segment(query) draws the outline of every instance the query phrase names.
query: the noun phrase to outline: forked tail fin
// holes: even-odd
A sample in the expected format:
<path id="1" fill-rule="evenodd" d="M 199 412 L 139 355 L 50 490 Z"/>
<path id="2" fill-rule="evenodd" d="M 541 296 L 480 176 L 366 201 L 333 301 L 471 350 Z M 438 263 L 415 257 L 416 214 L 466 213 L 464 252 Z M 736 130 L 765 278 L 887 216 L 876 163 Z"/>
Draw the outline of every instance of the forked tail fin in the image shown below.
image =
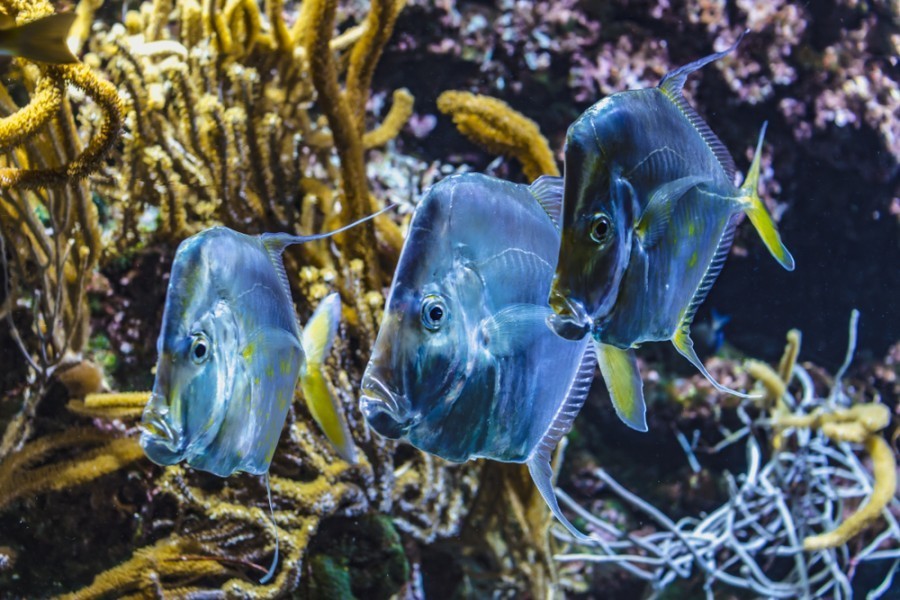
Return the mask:
<path id="1" fill-rule="evenodd" d="M 791 271 L 796 267 L 793 257 L 784 245 L 774 222 L 768 212 L 757 191 L 760 174 L 760 165 L 762 146 L 767 125 L 765 122 L 760 132 L 756 149 L 752 163 L 746 178 L 740 189 L 742 193 L 740 200 L 743 209 L 769 251 L 772 255 L 786 270 Z"/>

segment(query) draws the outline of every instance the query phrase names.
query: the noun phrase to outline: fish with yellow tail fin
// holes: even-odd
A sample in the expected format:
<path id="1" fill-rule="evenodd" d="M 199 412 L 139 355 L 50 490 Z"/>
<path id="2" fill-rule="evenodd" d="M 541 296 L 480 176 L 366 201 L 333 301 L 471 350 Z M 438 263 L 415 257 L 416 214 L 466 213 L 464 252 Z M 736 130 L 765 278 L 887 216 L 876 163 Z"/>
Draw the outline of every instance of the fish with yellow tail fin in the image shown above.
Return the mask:
<path id="1" fill-rule="evenodd" d="M 266 476 L 266 486 L 269 490 L 268 472 L 293 396 L 298 377 L 311 411 L 342 457 L 351 462 L 357 458 L 342 412 L 325 382 L 321 367 L 334 339 L 341 307 L 337 293 L 325 298 L 301 332 L 281 256 L 289 245 L 328 237 L 356 225 L 361 221 L 335 231 L 309 236 L 282 234 L 245 235 L 225 227 L 212 227 L 181 242 L 174 259 L 165 302 L 162 329 L 157 343 L 159 355 L 152 395 L 142 414 L 140 444 L 150 460 L 164 466 L 184 461 L 192 467 L 224 477 L 240 471 Z M 275 559 L 265 581 L 273 575 L 279 550 L 276 543 Z"/>
<path id="2" fill-rule="evenodd" d="M 63 64 L 79 62 L 68 46 L 67 39 L 72 25 L 76 18 L 75 13 L 62 13 L 51 15 L 16 26 L 13 18 L 6 16 L 0 16 L 0 56 L 22 57 L 30 60 L 53 64 Z"/>
<path id="3" fill-rule="evenodd" d="M 559 245 L 560 179 L 542 176 L 531 187 L 470 173 L 440 180 L 417 206 L 403 247 L 375 345 L 361 384 L 360 408 L 369 425 L 380 434 L 393 439 L 405 439 L 418 448 L 451 461 L 461 462 L 480 457 L 494 460 L 527 464 L 533 481 L 554 515 L 579 539 L 586 538 L 561 513 L 552 483 L 551 452 L 568 432 L 585 399 L 597 367 L 588 338 L 571 342 L 555 334 L 546 324 L 552 312 L 547 301 Z"/>
<path id="4" fill-rule="evenodd" d="M 764 124 L 750 171 L 741 187 L 734 187 L 735 164 L 722 143 L 682 95 L 683 84 L 691 73 L 733 51 L 740 39 L 731 48 L 686 65 L 666 75 L 658 87 L 613 94 L 589 108 L 568 130 L 565 157 L 564 202 L 561 249 L 549 302 L 556 312 L 549 323 L 560 335 L 574 340 L 591 333 L 601 370 L 620 418 L 635 429 L 647 430 L 642 384 L 633 348 L 645 342 L 669 340 L 718 390 L 742 395 L 719 384 L 709 375 L 693 348 L 689 328 L 696 311 L 719 274 L 731 246 L 737 221 L 742 213 L 747 215 L 771 254 L 788 271 L 795 266 L 757 192 Z"/>

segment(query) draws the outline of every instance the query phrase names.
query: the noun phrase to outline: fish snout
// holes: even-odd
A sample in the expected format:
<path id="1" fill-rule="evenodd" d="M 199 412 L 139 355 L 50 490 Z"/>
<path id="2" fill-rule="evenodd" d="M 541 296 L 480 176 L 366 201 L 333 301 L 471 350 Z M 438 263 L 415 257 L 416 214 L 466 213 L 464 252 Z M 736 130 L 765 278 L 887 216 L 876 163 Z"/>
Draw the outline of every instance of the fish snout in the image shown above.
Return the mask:
<path id="1" fill-rule="evenodd" d="M 558 285 L 558 280 L 554 280 L 549 299 L 549 303 L 554 312 L 547 317 L 547 324 L 558 336 L 571 340 L 579 340 L 590 333 L 592 321 L 581 302 L 573 299 Z"/>
<path id="2" fill-rule="evenodd" d="M 181 452 L 184 438 L 178 428 L 171 423 L 168 406 L 165 398 L 156 393 L 153 393 L 143 412 L 139 427 L 142 431 L 140 442 L 145 451 L 152 460 L 159 462 L 152 454 L 157 454 L 161 456 L 168 454 L 175 455 Z M 167 462 L 162 464 L 172 464 Z"/>
<path id="3" fill-rule="evenodd" d="M 390 439 L 398 439 L 404 436 L 412 424 L 413 420 L 408 399 L 404 396 L 395 392 L 377 378 L 366 374 L 362 383 L 362 393 L 360 399 L 360 409 L 369 425 L 379 434 Z"/>

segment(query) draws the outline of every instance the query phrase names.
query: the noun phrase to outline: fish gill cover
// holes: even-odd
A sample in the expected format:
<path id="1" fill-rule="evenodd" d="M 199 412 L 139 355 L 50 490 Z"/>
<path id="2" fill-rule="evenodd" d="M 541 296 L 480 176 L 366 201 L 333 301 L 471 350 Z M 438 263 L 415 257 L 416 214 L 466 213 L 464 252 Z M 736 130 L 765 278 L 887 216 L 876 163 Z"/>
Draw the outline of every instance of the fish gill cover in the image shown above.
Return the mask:
<path id="1" fill-rule="evenodd" d="M 897 502 L 888 488 L 896 449 L 881 439 L 877 402 L 896 415 L 900 351 L 897 319 L 900 109 L 897 71 L 900 13 L 896 1 L 837 0 L 814 6 L 737 0 L 412 2 L 159 0 L 140 3 L 80 0 L 68 42 L 82 63 L 58 66 L 17 58 L 6 64 L 0 94 L 0 225 L 9 289 L 0 291 L 0 596 L 228 595 L 373 597 L 497 593 L 545 596 L 548 587 L 581 596 L 630 597 L 668 585 L 692 594 L 743 587 L 758 595 L 887 591 L 897 558 Z M 753 389 L 749 373 L 764 378 L 770 399 L 762 405 L 725 397 L 663 353 L 641 353 L 650 434 L 632 433 L 619 424 L 597 385 L 576 424 L 558 484 L 594 516 L 566 513 L 583 529 L 615 539 L 609 547 L 575 547 L 554 524 L 524 469 L 492 462 L 455 466 L 370 433 L 357 410 L 358 387 L 375 335 L 409 212 L 431 182 L 458 171 L 474 170 L 521 181 L 557 171 L 565 128 L 590 104 L 614 92 L 653 86 L 672 68 L 729 46 L 748 26 L 752 31 L 739 49 L 687 82 L 690 99 L 746 172 L 761 121 L 769 120 L 761 193 L 803 270 L 781 276 L 746 225 L 739 227 L 732 258 L 706 303 L 733 316 L 723 351 L 705 363 L 715 379 L 732 388 Z M 291 407 L 272 466 L 272 490 L 283 558 L 271 584 L 257 584 L 275 548 L 260 479 L 242 474 L 223 481 L 179 466 L 156 468 L 142 457 L 135 423 L 147 398 L 148 389 L 169 268 L 178 242 L 210 225 L 223 224 L 244 232 L 318 233 L 351 222 L 390 201 L 401 202 L 400 217 L 383 216 L 334 240 L 304 244 L 286 252 L 285 264 L 302 322 L 329 292 L 341 293 L 344 322 L 326 365 L 329 385 L 344 407 L 361 461 L 355 466 L 341 461 L 311 420 L 300 393 Z M 853 305 L 862 309 L 857 361 L 838 387 L 823 369 L 804 363 L 787 386 L 797 352 L 789 352 L 779 376 L 743 364 L 733 346 L 775 361 L 784 330 L 797 325 L 806 332 L 805 354 L 836 372 L 840 362 L 847 314 Z M 843 505 L 820 503 L 822 520 L 806 523 L 769 511 L 751 512 L 724 545 L 707 544 L 707 532 L 722 533 L 735 509 L 830 499 L 838 492 L 849 497 Z M 52 14 L 50 2 L 0 0 L 0 10 L 21 25 Z M 464 140 L 440 111 L 450 113 L 459 131 L 487 147 L 486 153 Z M 787 493 L 771 491 L 787 466 Z M 801 494 L 812 481 L 819 496 Z M 895 416 L 885 432 L 895 440 Z M 812 548 L 796 553 L 805 536 Z"/>

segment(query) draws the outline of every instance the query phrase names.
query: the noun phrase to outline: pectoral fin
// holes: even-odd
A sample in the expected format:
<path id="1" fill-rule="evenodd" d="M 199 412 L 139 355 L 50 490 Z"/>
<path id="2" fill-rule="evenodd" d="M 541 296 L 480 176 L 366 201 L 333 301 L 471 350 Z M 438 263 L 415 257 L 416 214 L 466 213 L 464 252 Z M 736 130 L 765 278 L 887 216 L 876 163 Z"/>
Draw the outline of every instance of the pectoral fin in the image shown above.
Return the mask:
<path id="1" fill-rule="evenodd" d="M 644 432 L 648 430 L 646 419 L 646 408 L 642 388 L 642 381 L 633 349 L 624 350 L 611 345 L 604 344 L 594 339 L 594 344 L 601 372 L 608 388 L 613 405 L 620 419 L 633 429 Z"/>
<path id="2" fill-rule="evenodd" d="M 635 227 L 635 231 L 645 249 L 651 248 L 661 239 L 667 228 L 675 203 L 687 192 L 694 187 L 709 180 L 708 178 L 697 176 L 688 176 L 661 185 L 653 191 L 646 208 L 641 215 Z"/>
<path id="3" fill-rule="evenodd" d="M 762 145 L 766 129 L 766 124 L 764 124 L 760 133 L 756 150 L 749 172 L 741 188 L 742 195 L 740 199 L 741 206 L 771 254 L 786 270 L 791 271 L 796 267 L 793 257 L 784 245 L 774 222 L 768 212 L 757 191 L 760 174 L 760 164 Z"/>
<path id="4" fill-rule="evenodd" d="M 672 342 L 678 352 L 690 361 L 712 385 L 717 390 L 724 393 L 728 393 L 743 398 L 756 398 L 757 396 L 742 393 L 727 387 L 717 382 L 706 369 L 702 362 L 697 355 L 687 327 L 680 327 L 672 338 Z"/>
<path id="5" fill-rule="evenodd" d="M 341 309 L 339 296 L 335 293 L 328 296 L 320 304 L 306 325 L 302 335 L 303 348 L 306 355 L 306 363 L 301 374 L 301 388 L 311 413 L 323 432 L 343 459 L 351 463 L 356 463 L 357 459 L 355 446 L 338 400 L 333 396 L 324 375 L 323 364 L 333 343 L 340 317 Z"/>
<path id="6" fill-rule="evenodd" d="M 495 356 L 507 356 L 519 353 L 530 345 L 537 336 L 550 334 L 551 330 L 547 324 L 547 318 L 553 314 L 551 307 L 532 304 L 520 303 L 507 306 L 482 322 L 481 332 L 484 345 L 487 350 Z"/>

